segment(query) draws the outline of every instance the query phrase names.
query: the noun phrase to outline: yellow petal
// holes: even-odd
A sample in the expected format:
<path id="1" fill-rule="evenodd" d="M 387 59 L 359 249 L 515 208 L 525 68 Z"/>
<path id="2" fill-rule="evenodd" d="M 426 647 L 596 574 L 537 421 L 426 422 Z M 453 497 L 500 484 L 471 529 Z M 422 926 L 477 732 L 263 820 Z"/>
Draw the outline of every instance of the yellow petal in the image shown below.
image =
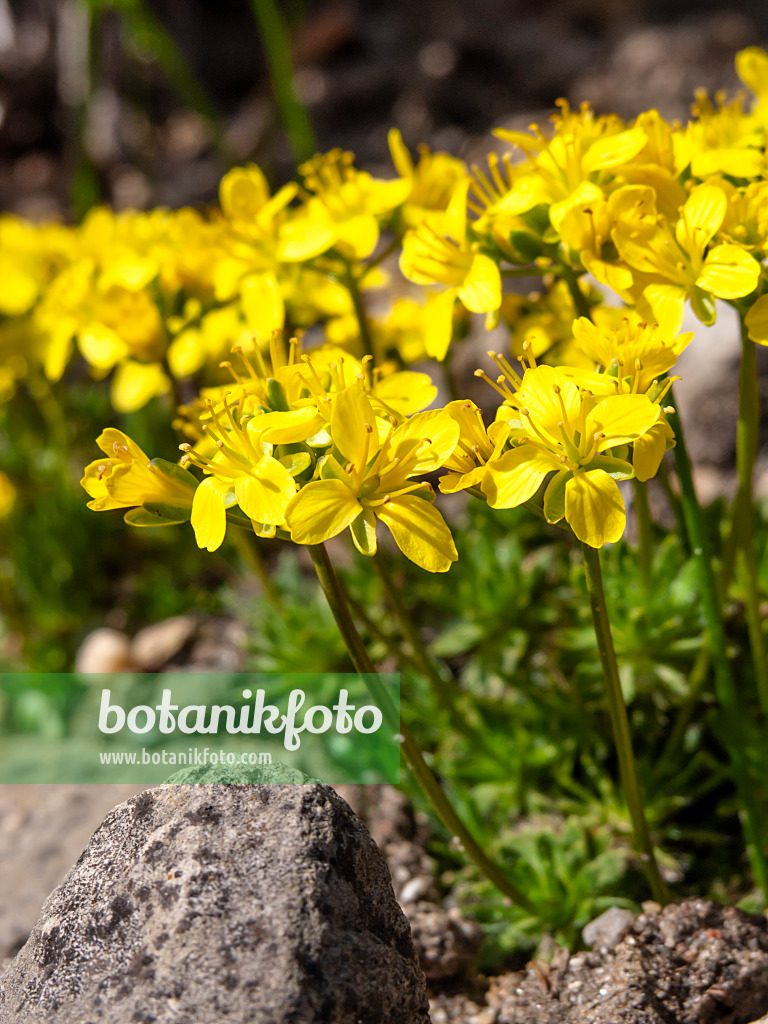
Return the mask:
<path id="1" fill-rule="evenodd" d="M 78 345 L 84 357 L 90 365 L 103 370 L 108 370 L 127 355 L 129 350 L 127 343 L 113 330 L 100 323 L 93 323 L 80 333 L 78 340 Z"/>
<path id="2" fill-rule="evenodd" d="M 523 445 L 505 453 L 501 458 L 488 464 L 486 476 L 482 486 L 491 508 L 509 508 L 518 506 L 534 495 L 548 473 L 562 468 L 560 461 L 553 455 L 548 455 L 529 445 Z"/>
<path id="3" fill-rule="evenodd" d="M 635 441 L 633 445 L 633 465 L 637 479 L 641 481 L 646 481 L 654 476 L 657 472 L 668 446 L 668 442 L 672 440 L 674 436 L 671 429 L 666 422 L 662 421 L 657 424 L 647 433 Z"/>
<path id="4" fill-rule="evenodd" d="M 692 241 L 696 251 L 701 254 L 722 225 L 727 208 L 727 200 L 723 190 L 715 186 L 705 184 L 694 189 L 684 205 L 681 218 L 677 226 L 677 239 L 684 248 L 689 249 Z"/>
<path id="5" fill-rule="evenodd" d="M 600 138 L 590 145 L 582 161 L 582 169 L 586 173 L 617 166 L 630 160 L 637 155 L 647 142 L 647 136 L 641 129 L 635 128 L 613 135 Z"/>
<path id="6" fill-rule="evenodd" d="M 331 434 L 335 444 L 345 459 L 359 469 L 364 466 L 377 450 L 376 418 L 368 398 L 364 391 L 360 382 L 355 383 L 339 392 L 334 399 L 331 420 Z"/>
<path id="7" fill-rule="evenodd" d="M 478 252 L 473 259 L 468 273 L 463 284 L 458 290 L 458 297 L 467 309 L 472 312 L 481 313 L 498 309 L 501 304 L 501 279 L 499 269 L 495 262 L 489 257 Z"/>
<path id="8" fill-rule="evenodd" d="M 287 506 L 296 492 L 296 484 L 287 469 L 270 456 L 264 456 L 259 462 L 251 475 L 244 475 L 237 480 L 235 486 L 235 495 L 239 506 L 249 518 L 263 524 L 277 526 L 283 523 Z"/>
<path id="9" fill-rule="evenodd" d="M 97 439 L 96 442 L 100 449 L 111 459 L 126 462 L 136 460 L 145 465 L 149 464 L 150 459 L 140 447 L 127 435 L 122 431 L 116 428 L 109 427 L 104 429 Z"/>
<path id="10" fill-rule="evenodd" d="M 763 295 L 752 305 L 745 318 L 745 322 L 750 339 L 758 344 L 768 345 L 768 295 Z"/>
<path id="11" fill-rule="evenodd" d="M 736 54 L 735 61 L 736 72 L 741 80 L 760 98 L 764 98 L 768 93 L 768 55 L 763 49 L 753 46 L 740 51 Z"/>
<path id="12" fill-rule="evenodd" d="M 747 251 L 736 245 L 724 244 L 715 247 L 708 253 L 696 283 L 701 289 L 711 292 L 719 298 L 732 299 L 750 294 L 757 286 L 760 275 L 760 265 Z"/>
<path id="13" fill-rule="evenodd" d="M 374 398 L 401 415 L 410 415 L 423 409 L 433 402 L 438 393 L 428 374 L 411 371 L 401 371 L 385 377 L 376 383 Z"/>
<path id="14" fill-rule="evenodd" d="M 323 426 L 325 422 L 314 405 L 285 412 L 277 411 L 271 412 L 252 418 L 248 423 L 249 434 L 258 436 L 261 440 L 274 444 L 285 444 L 301 442 L 315 435 Z"/>
<path id="15" fill-rule="evenodd" d="M 459 438 L 460 428 L 458 423 L 446 410 L 436 410 L 414 414 L 405 424 L 397 428 L 392 438 L 393 456 L 407 463 L 407 475 L 410 476 L 434 471 L 442 466 L 454 451 Z"/>
<path id="16" fill-rule="evenodd" d="M 390 530 L 398 546 L 405 556 L 422 568 L 431 572 L 445 572 L 459 558 L 451 534 L 442 516 L 432 504 L 407 493 L 375 509 L 377 516 Z"/>
<path id="17" fill-rule="evenodd" d="M 243 311 L 249 328 L 261 339 L 269 338 L 275 330 L 283 329 L 285 315 L 285 309 L 279 285 L 274 275 L 269 274 L 251 276 L 241 283 L 241 299 Z"/>
<path id="18" fill-rule="evenodd" d="M 606 543 L 618 541 L 624 532 L 626 517 L 624 502 L 617 484 L 607 473 L 600 469 L 575 474 L 566 484 L 565 517 L 578 539 L 592 547 L 598 548 Z"/>
<path id="19" fill-rule="evenodd" d="M 192 504 L 191 524 L 195 532 L 196 541 L 199 547 L 213 552 L 220 547 L 224 539 L 226 530 L 226 520 L 225 497 L 228 488 L 214 478 L 208 478 L 197 487 Z"/>
<path id="20" fill-rule="evenodd" d="M 111 395 L 112 404 L 115 410 L 122 413 L 134 412 L 141 408 L 154 397 L 168 392 L 170 385 L 161 365 L 157 363 L 145 364 L 132 360 L 126 360 L 118 367 L 112 380 Z"/>
<path id="21" fill-rule="evenodd" d="M 80 483 L 92 500 L 88 503 L 88 507 L 96 511 L 110 510 L 124 507 L 122 502 L 115 500 L 108 492 L 105 480 L 105 465 L 107 461 L 103 458 L 91 463 L 85 467 L 84 475 Z"/>
<path id="22" fill-rule="evenodd" d="M 427 355 L 439 361 L 444 359 L 448 351 L 452 337 L 453 329 L 453 311 L 456 295 L 456 289 L 449 289 L 441 293 L 430 295 L 427 304 L 427 328 L 425 338 L 425 348 Z"/>
<path id="23" fill-rule="evenodd" d="M 585 424 L 585 433 L 590 437 L 597 432 L 606 435 L 598 441 L 597 450 L 601 452 L 613 447 L 629 442 L 648 431 L 660 417 L 660 407 L 643 394 L 628 395 L 616 395 L 601 399 L 587 416 Z"/>
<path id="24" fill-rule="evenodd" d="M 288 505 L 284 516 L 294 542 L 304 544 L 318 544 L 342 532 L 362 511 L 362 507 L 350 488 L 343 481 L 331 479 L 312 482 L 300 490 Z"/>

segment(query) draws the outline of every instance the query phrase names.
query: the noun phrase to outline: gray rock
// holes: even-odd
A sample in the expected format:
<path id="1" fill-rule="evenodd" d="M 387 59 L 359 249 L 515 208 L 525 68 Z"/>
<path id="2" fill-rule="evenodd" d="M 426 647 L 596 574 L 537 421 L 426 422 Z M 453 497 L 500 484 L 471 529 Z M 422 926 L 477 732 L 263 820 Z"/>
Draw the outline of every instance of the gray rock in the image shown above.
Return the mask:
<path id="1" fill-rule="evenodd" d="M 345 802 L 326 785 L 161 786 L 137 796 L 110 812 L 63 883 L 47 900 L 29 940 L 0 980 L 0 1023 L 5 1024 L 126 1024 L 131 1021 L 162 1024 L 386 1024 L 429 1024 L 424 978 L 417 964 L 407 921 L 396 903 L 384 861 L 367 832 Z"/>
<path id="2" fill-rule="evenodd" d="M 582 935 L 585 945 L 609 950 L 614 948 L 628 933 L 634 924 L 635 916 L 630 910 L 612 907 L 590 922 L 583 928 Z"/>
<path id="3" fill-rule="evenodd" d="M 147 787 L 121 784 L 105 785 L 38 784 L 34 785 L 4 785 L 0 788 L 0 958 L 4 961 L 14 956 L 26 942 L 40 912 L 40 908 L 47 894 L 60 883 L 107 812 L 117 803 L 128 799 Z"/>

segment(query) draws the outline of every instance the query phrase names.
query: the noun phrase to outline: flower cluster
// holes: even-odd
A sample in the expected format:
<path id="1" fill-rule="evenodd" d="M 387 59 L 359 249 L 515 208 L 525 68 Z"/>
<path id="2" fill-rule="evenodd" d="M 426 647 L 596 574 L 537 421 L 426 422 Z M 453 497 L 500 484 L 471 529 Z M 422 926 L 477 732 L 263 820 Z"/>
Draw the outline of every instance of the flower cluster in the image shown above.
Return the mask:
<path id="1" fill-rule="evenodd" d="M 719 299 L 737 306 L 752 340 L 768 344 L 768 185 L 765 164 L 768 55 L 753 47 L 737 55 L 737 71 L 754 98 L 697 98 L 688 125 L 669 124 L 653 109 L 628 122 L 562 103 L 549 131 L 495 132 L 513 151 L 469 172 L 459 159 L 422 149 L 415 162 L 394 129 L 389 138 L 397 177 L 382 181 L 355 167 L 353 156 L 336 149 L 299 167 L 299 178 L 272 195 L 257 166 L 232 170 L 221 183 L 220 209 L 205 216 L 188 210 L 116 216 L 97 210 L 78 231 L 47 228 L 44 256 L 35 251 L 19 222 L 6 227 L 26 252 L 7 313 L 32 316 L 49 377 L 62 373 L 73 338 L 95 373 L 116 369 L 112 387 L 116 409 L 130 409 L 169 387 L 169 377 L 196 377 L 201 397 L 182 409 L 183 469 L 149 461 L 130 443 L 100 442 L 110 461 L 91 465 L 84 480 L 96 508 L 135 504 L 153 517 L 177 522 L 186 507 L 200 545 L 214 551 L 223 541 L 227 520 L 250 524 L 257 533 L 315 545 L 348 529 L 361 553 L 375 553 L 377 523 L 384 522 L 405 554 L 427 570 L 445 572 L 457 555 L 426 476 L 443 468 L 442 492 L 468 489 L 498 509 L 533 502 L 550 523 L 566 521 L 580 540 L 594 547 L 619 539 L 626 521 L 619 480 L 653 477 L 674 439 L 664 404 L 676 359 L 693 335 L 679 333 L 686 301 L 703 324 L 714 323 Z M 425 412 L 438 393 L 427 375 L 406 369 L 418 358 L 445 359 L 473 314 L 484 314 L 486 325 L 509 327 L 509 352 L 493 356 L 501 375 L 488 381 L 502 400 L 490 427 L 469 399 Z M 503 290 L 503 278 L 536 274 L 543 289 L 527 298 Z M 295 340 L 286 352 L 276 339 L 285 328 L 314 340 L 302 356 Z M 372 316 L 368 293 L 378 289 L 386 296 Z M 386 258 L 398 250 L 402 281 Z M 624 305 L 602 304 L 609 291 Z"/>

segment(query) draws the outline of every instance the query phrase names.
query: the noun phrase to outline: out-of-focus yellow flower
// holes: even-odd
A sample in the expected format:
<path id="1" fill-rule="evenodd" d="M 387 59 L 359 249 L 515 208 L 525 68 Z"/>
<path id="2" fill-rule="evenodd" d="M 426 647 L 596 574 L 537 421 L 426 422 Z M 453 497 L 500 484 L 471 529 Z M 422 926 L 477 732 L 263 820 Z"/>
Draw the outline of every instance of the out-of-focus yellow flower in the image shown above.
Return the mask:
<path id="1" fill-rule="evenodd" d="M 648 392 L 654 382 L 670 371 L 676 363 L 680 354 L 693 338 L 693 331 L 675 336 L 657 324 L 646 324 L 635 310 L 603 307 L 597 313 L 594 323 L 582 316 L 573 322 L 573 335 L 580 349 L 590 360 L 612 376 L 621 384 L 620 391 L 626 393 Z"/>
<path id="2" fill-rule="evenodd" d="M 439 232 L 440 228 L 440 215 L 447 209 L 454 189 L 467 175 L 467 169 L 463 161 L 443 152 L 432 153 L 426 145 L 419 146 L 419 158 L 416 165 L 403 142 L 401 132 L 396 128 L 391 128 L 388 135 L 388 141 L 393 163 L 402 180 L 410 182 L 410 191 L 401 208 L 400 215 L 406 228 L 415 228 L 428 219 Z"/>
<path id="3" fill-rule="evenodd" d="M 455 190 L 444 219 L 444 234 L 438 234 L 429 223 L 424 223 L 419 229 L 406 233 L 400 263 L 403 275 L 418 284 L 439 284 L 444 288 L 432 307 L 432 325 L 426 341 L 427 352 L 437 359 L 443 359 L 447 352 L 452 334 L 452 318 L 454 302 L 458 298 L 470 312 L 494 314 L 501 306 L 501 279 L 498 266 L 492 259 L 474 248 L 467 235 L 466 203 L 469 180 L 465 179 Z"/>
<path id="4" fill-rule="evenodd" d="M 687 133 L 690 141 L 691 171 L 695 178 L 705 181 L 715 175 L 723 174 L 735 178 L 751 179 L 763 175 L 766 166 L 764 152 L 764 132 L 762 124 L 744 114 L 740 97 L 727 104 L 724 94 L 717 94 L 714 105 L 705 92 L 699 91 L 696 97 L 696 102 L 692 109 L 695 118 L 688 124 Z"/>
<path id="5" fill-rule="evenodd" d="M 379 239 L 381 220 L 405 202 L 411 189 L 411 182 L 404 178 L 386 181 L 373 178 L 369 173 L 354 168 L 354 154 L 337 149 L 325 154 L 318 155 L 298 168 L 309 196 L 284 231 L 281 251 L 284 258 L 297 258 L 297 248 L 304 250 L 303 240 L 309 232 L 317 235 L 318 243 L 302 254 L 301 258 L 320 254 L 333 246 L 346 259 L 364 259 L 372 253 Z"/>
<path id="6" fill-rule="evenodd" d="M 511 332 L 510 352 L 516 359 L 522 360 L 530 354 L 537 360 L 543 357 L 546 362 L 579 365 L 582 360 L 581 354 L 573 340 L 572 323 L 577 314 L 570 291 L 565 281 L 559 278 L 553 280 L 545 278 L 545 284 L 550 284 L 543 292 L 535 291 L 526 296 L 515 293 L 506 293 L 502 300 L 501 313 Z M 577 284 L 593 316 L 597 312 L 604 297 L 582 277 Z"/>
<path id="7" fill-rule="evenodd" d="M 548 140 L 536 125 L 531 126 L 534 135 L 497 128 L 494 134 L 520 148 L 529 161 L 528 173 L 518 177 L 504 204 L 508 214 L 522 213 L 542 203 L 549 206 L 550 221 L 556 230 L 576 191 L 585 182 L 600 186 L 607 176 L 636 157 L 647 143 L 646 133 L 639 127 L 629 128 L 616 116 L 596 116 L 587 104 L 582 104 L 578 112 L 572 111 L 566 100 L 560 100 L 560 114 L 553 116 L 554 136 Z"/>
<path id="8" fill-rule="evenodd" d="M 388 527 L 401 551 L 413 562 L 431 572 L 446 572 L 458 557 L 450 532 L 439 512 L 431 504 L 435 494 L 429 485 L 412 479 L 437 469 L 455 448 L 459 432 L 458 424 L 444 411 L 417 414 L 399 427 L 391 424 L 382 438 L 376 416 L 360 381 L 335 396 L 330 427 L 334 448 L 322 462 L 321 479 L 306 484 L 291 501 L 285 514 L 292 540 L 304 544 L 319 544 L 350 527 L 357 549 L 372 557 L 377 550 L 376 525 L 378 519 Z"/>
<path id="9" fill-rule="evenodd" d="M 16 490 L 9 477 L 4 472 L 0 471 L 0 520 L 8 516 L 12 510 L 16 500 Z"/>

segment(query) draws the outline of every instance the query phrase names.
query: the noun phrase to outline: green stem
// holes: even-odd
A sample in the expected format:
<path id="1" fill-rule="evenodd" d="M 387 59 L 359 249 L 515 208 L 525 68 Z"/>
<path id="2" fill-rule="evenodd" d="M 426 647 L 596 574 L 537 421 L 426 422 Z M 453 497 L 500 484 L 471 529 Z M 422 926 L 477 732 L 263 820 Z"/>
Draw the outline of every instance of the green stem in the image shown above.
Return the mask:
<path id="1" fill-rule="evenodd" d="M 609 711 L 619 764 L 620 775 L 632 822 L 636 847 L 641 856 L 653 898 L 665 905 L 670 897 L 657 865 L 654 848 L 645 814 L 637 775 L 625 702 L 623 697 L 606 605 L 598 550 L 582 542 L 582 553 L 595 634 L 606 687 Z"/>
<path id="2" fill-rule="evenodd" d="M 403 754 L 417 781 L 443 824 L 461 843 L 465 851 L 488 880 L 513 902 L 534 913 L 534 905 L 506 876 L 502 870 L 488 857 L 459 817 L 427 764 L 415 739 L 400 718 L 368 654 L 352 619 L 345 594 L 323 544 L 307 546 L 319 580 L 355 669 L 366 677 L 366 682 L 388 725 L 401 739 Z"/>
<path id="3" fill-rule="evenodd" d="M 764 894 L 768 893 L 768 865 L 759 825 L 760 817 L 754 799 L 741 734 L 740 722 L 743 711 L 734 679 L 728 653 L 726 633 L 721 611 L 719 590 L 705 529 L 702 512 L 696 493 L 681 421 L 678 412 L 671 412 L 667 418 L 675 436 L 674 458 L 681 489 L 681 499 L 688 537 L 698 573 L 702 610 L 705 620 L 715 675 L 716 696 L 722 713 L 722 731 L 732 766 L 734 779 L 743 806 L 744 818 L 743 824 L 750 862 L 756 884 Z"/>
<path id="4" fill-rule="evenodd" d="M 459 711 L 457 700 L 462 694 L 452 681 L 448 682 L 442 677 L 434 661 L 427 651 L 414 620 L 403 606 L 402 601 L 383 556 L 379 554 L 373 558 L 373 564 L 381 582 L 390 607 L 394 613 L 403 635 L 406 639 L 414 656 L 418 671 L 426 677 L 430 684 L 438 704 L 448 717 L 453 727 L 463 734 L 478 738 L 472 731 L 466 716 Z"/>
<path id="5" fill-rule="evenodd" d="M 638 534 L 638 555 L 641 578 L 646 591 L 650 591 L 652 579 L 653 563 L 653 527 L 648 498 L 647 486 L 646 482 L 633 478 Z"/>
<path id="6" fill-rule="evenodd" d="M 347 264 L 345 271 L 341 276 L 341 280 L 349 293 L 357 322 L 364 355 L 374 356 L 375 355 L 372 335 L 360 288 L 351 266 Z"/>
<path id="7" fill-rule="evenodd" d="M 664 459 L 660 465 L 656 478 L 664 491 L 675 519 L 681 541 L 685 549 L 690 553 L 690 548 L 684 514 L 680 497 L 673 488 L 667 463 Z"/>
<path id="8" fill-rule="evenodd" d="M 577 316 L 583 316 L 591 320 L 591 313 L 589 305 L 585 296 L 579 286 L 577 275 L 569 265 L 561 262 L 558 272 L 567 285 L 572 299 Z"/>
<path id="9" fill-rule="evenodd" d="M 317 150 L 314 135 L 306 109 L 293 92 L 294 70 L 288 33 L 275 0 L 251 0 L 251 6 L 258 24 L 269 67 L 271 84 L 296 164 L 300 164 L 309 159 Z"/>
<path id="10" fill-rule="evenodd" d="M 759 419 L 759 384 L 756 356 L 756 344 L 749 338 L 742 318 L 742 355 L 740 371 L 739 406 L 737 429 L 737 467 L 739 484 L 734 506 L 732 527 L 737 559 L 740 564 L 748 629 L 759 702 L 764 716 L 768 718 L 768 668 L 760 607 L 760 591 L 754 539 L 753 471 L 758 449 Z"/>
<path id="11" fill-rule="evenodd" d="M 280 609 L 282 604 L 280 596 L 262 560 L 255 535 L 252 530 L 244 528 L 229 531 L 227 536 L 231 535 L 233 543 L 241 559 L 258 580 L 266 598 L 275 608 Z"/>

